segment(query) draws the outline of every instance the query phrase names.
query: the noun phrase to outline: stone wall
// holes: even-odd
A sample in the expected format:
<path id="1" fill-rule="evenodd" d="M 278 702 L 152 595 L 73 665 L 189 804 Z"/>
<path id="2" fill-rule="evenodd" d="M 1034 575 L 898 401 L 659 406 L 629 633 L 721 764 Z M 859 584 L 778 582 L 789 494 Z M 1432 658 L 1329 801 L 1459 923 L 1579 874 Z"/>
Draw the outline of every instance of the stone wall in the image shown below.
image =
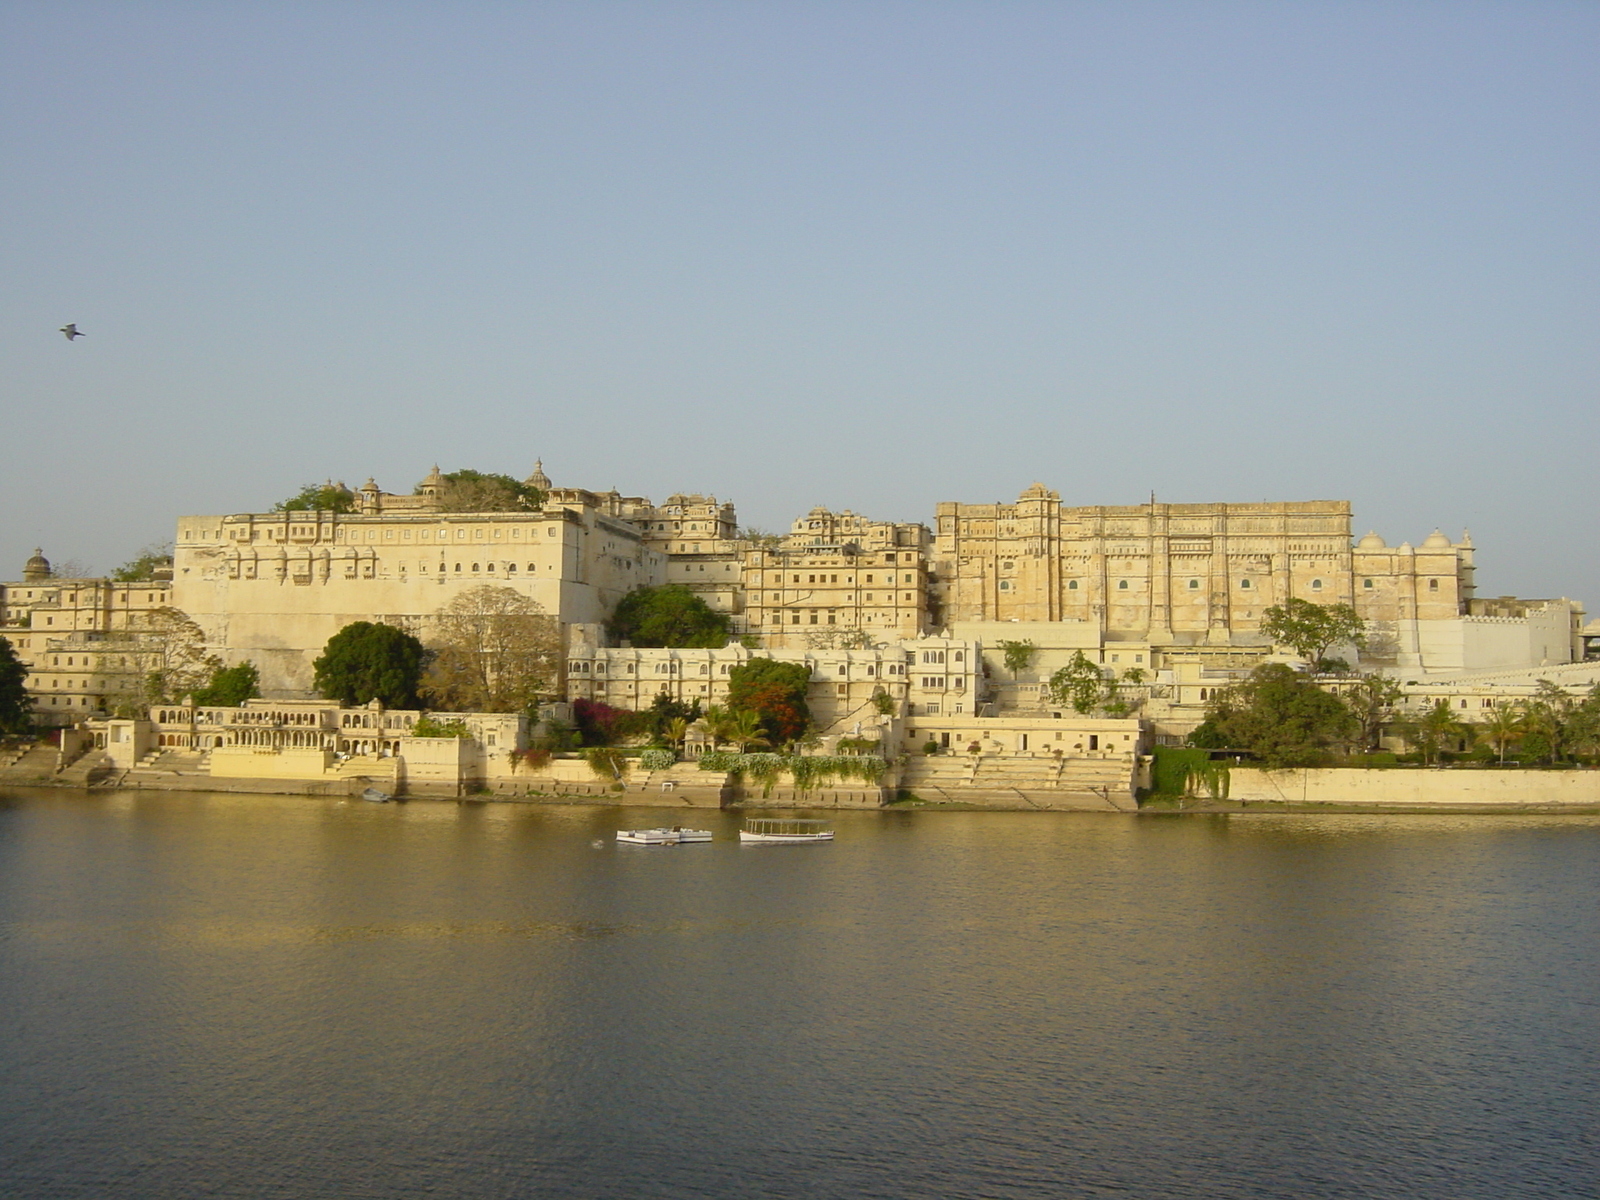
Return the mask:
<path id="1" fill-rule="evenodd" d="M 1230 801 L 1444 808 L 1487 806 L 1509 808 L 1582 806 L 1600 808 L 1600 769 L 1556 771 L 1447 768 L 1425 769 L 1301 769 L 1270 771 L 1257 768 L 1234 768 L 1230 773 Z"/>

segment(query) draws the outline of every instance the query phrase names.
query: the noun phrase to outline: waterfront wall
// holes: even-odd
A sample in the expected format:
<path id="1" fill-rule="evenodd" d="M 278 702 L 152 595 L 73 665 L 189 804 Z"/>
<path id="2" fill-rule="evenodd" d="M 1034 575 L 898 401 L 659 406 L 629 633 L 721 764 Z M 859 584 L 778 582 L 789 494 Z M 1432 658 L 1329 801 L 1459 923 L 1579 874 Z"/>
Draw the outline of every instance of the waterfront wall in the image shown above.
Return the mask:
<path id="1" fill-rule="evenodd" d="M 1508 808 L 1543 807 L 1600 807 L 1600 769 L 1553 771 L 1517 769 L 1363 769 L 1333 768 L 1277 770 L 1234 767 L 1230 772 L 1229 801 L 1433 808 L 1489 807 Z"/>

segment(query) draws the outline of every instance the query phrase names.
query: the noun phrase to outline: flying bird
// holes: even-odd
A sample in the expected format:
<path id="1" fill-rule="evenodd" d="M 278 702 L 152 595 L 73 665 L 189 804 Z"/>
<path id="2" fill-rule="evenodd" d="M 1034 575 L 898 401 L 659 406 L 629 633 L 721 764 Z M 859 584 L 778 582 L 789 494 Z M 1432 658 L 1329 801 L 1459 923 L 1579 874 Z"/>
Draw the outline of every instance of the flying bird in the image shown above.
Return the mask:
<path id="1" fill-rule="evenodd" d="M 75 323 L 69 323 L 60 330 L 70 341 L 80 336 L 85 336 L 82 331 L 78 330 Z"/>

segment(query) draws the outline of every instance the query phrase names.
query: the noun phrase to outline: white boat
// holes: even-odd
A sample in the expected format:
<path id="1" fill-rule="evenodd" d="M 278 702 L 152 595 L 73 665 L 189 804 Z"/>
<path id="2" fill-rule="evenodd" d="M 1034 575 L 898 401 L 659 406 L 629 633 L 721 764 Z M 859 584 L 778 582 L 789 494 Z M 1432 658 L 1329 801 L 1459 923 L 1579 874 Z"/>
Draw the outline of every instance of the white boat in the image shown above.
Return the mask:
<path id="1" fill-rule="evenodd" d="M 694 842 L 709 842 L 713 840 L 712 832 L 708 830 L 686 829 L 679 827 L 626 830 L 619 830 L 616 835 L 616 841 L 632 844 L 651 845 L 669 845 Z"/>
<path id="2" fill-rule="evenodd" d="M 790 819 L 751 819 L 740 833 L 740 843 L 769 844 L 798 844 L 831 841 L 836 836 L 826 820 Z"/>

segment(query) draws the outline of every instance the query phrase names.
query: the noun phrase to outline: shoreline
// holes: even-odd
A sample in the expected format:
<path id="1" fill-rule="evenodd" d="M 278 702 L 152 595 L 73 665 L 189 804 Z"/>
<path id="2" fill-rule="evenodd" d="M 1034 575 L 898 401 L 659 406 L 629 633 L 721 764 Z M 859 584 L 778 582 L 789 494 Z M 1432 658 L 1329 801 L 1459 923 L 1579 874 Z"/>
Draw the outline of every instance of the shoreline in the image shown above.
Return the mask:
<path id="1" fill-rule="evenodd" d="M 1137 805 L 1124 807 L 1048 806 L 1030 802 L 994 803 L 928 800 L 913 797 L 876 804 L 837 804 L 824 795 L 767 797 L 716 803 L 694 803 L 697 798 L 674 792 L 661 795 L 613 791 L 595 784 L 594 790 L 524 791 L 519 794 L 489 790 L 457 794 L 443 790 L 409 789 L 395 796 L 395 801 L 441 801 L 563 807 L 584 806 L 669 808 L 739 812 L 813 810 L 876 811 L 890 813 L 927 812 L 1011 812 L 1102 813 L 1108 815 L 1156 817 L 1383 815 L 1551 815 L 1600 816 L 1600 801 L 1430 802 L 1409 804 L 1392 800 L 1336 801 L 1269 799 L 1206 799 L 1160 795 L 1146 796 Z M 6 778 L 0 772 L 0 792 L 13 789 L 72 791 L 87 795 L 132 792 L 202 793 L 231 795 L 302 796 L 308 799 L 352 799 L 360 790 L 289 780 L 213 779 L 189 776 L 160 779 L 142 778 L 90 785 L 70 780 L 43 778 Z"/>

